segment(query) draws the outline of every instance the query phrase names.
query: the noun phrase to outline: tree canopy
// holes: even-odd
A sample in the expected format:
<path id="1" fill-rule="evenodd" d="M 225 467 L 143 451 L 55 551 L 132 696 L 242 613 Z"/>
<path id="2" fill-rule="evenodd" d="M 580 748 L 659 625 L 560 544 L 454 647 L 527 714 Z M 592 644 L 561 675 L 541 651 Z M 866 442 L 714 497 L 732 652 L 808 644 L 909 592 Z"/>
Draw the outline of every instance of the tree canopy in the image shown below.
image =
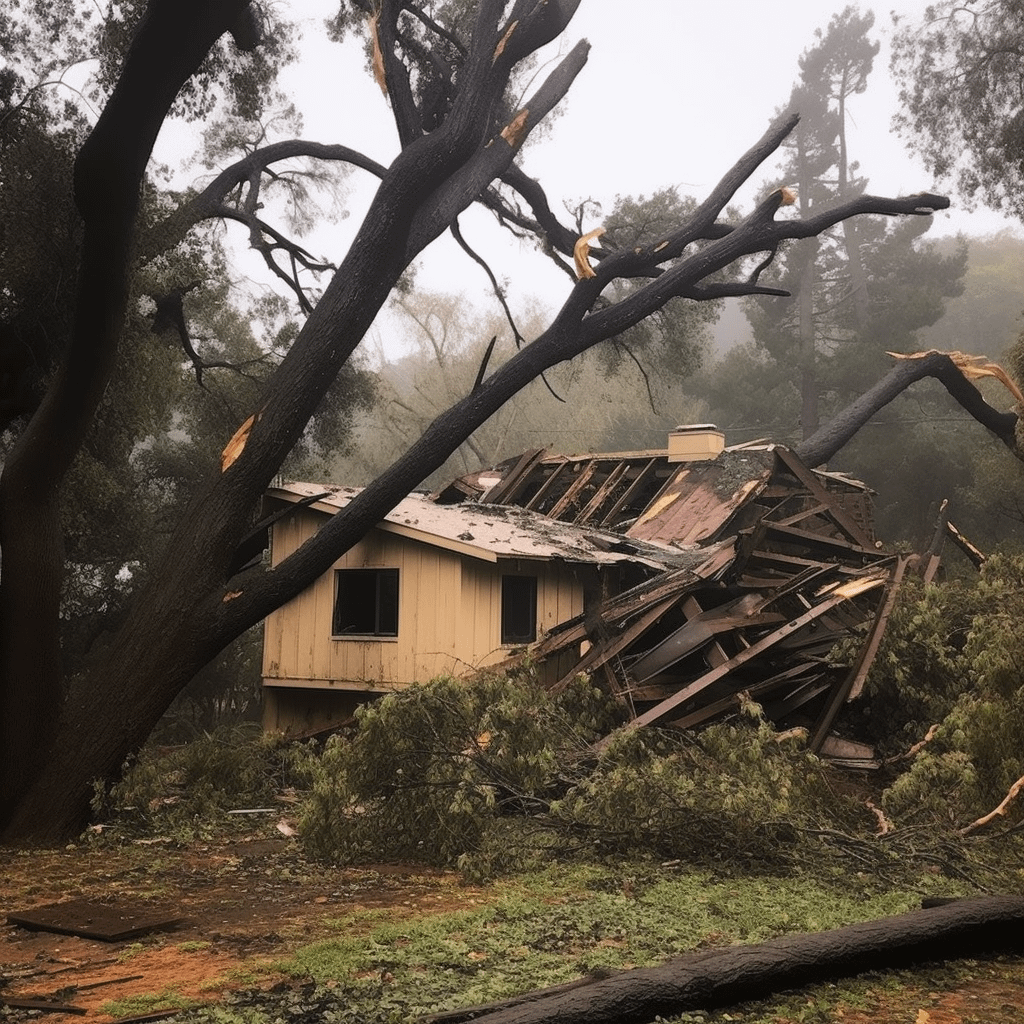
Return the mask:
<path id="1" fill-rule="evenodd" d="M 1021 105 L 1020 81 L 1024 72 L 1024 8 L 1015 0 L 942 0 L 926 7 L 923 25 L 896 15 L 891 67 L 900 84 L 900 110 L 893 123 L 910 147 L 919 153 L 938 179 L 954 183 L 964 198 L 1019 217 L 1024 216 L 1024 109 Z"/>

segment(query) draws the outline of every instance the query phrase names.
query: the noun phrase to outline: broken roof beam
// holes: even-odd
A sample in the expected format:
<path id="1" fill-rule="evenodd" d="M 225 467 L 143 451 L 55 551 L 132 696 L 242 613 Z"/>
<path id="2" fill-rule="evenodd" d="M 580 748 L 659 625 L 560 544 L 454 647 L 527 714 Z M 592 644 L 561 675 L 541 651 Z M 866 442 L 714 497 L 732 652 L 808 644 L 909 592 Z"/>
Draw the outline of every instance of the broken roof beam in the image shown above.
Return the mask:
<path id="1" fill-rule="evenodd" d="M 621 632 L 591 647 L 572 670 L 549 688 L 550 693 L 558 693 L 565 689 L 580 673 L 593 671 L 607 664 L 609 660 L 617 655 L 651 626 L 677 602 L 678 597 L 671 597 L 650 607 L 646 613 Z"/>
<path id="2" fill-rule="evenodd" d="M 630 502 L 635 498 L 655 474 L 661 461 L 659 457 L 652 457 L 639 469 L 635 478 L 629 485 L 624 492 L 612 505 L 598 525 L 605 527 L 614 525 L 622 510 L 628 507 Z"/>
<path id="3" fill-rule="evenodd" d="M 805 569 L 824 568 L 835 570 L 839 574 L 857 576 L 861 570 L 860 566 L 847 564 L 842 562 L 826 563 L 818 560 L 790 555 L 762 548 L 752 551 L 743 570 L 744 574 L 753 562 L 755 568 L 766 569 L 770 570 L 774 568 L 792 575 Z"/>
<path id="4" fill-rule="evenodd" d="M 875 541 L 865 531 L 859 523 L 843 509 L 836 499 L 805 464 L 790 450 L 780 446 L 775 449 L 776 457 L 818 501 L 829 506 L 831 517 L 850 540 L 864 548 L 875 548 Z"/>
<path id="5" fill-rule="evenodd" d="M 696 612 L 685 623 L 630 665 L 630 675 L 637 685 L 670 668 L 720 634 L 755 626 L 776 625 L 785 621 L 785 617 L 777 612 L 766 613 L 762 610 L 767 598 L 756 592 L 749 592 L 718 607 Z"/>
<path id="6" fill-rule="evenodd" d="M 629 467 L 629 463 L 625 461 L 619 461 L 612 469 L 600 485 L 591 499 L 574 520 L 574 525 L 589 525 L 595 516 L 600 516 L 605 505 Z"/>
<path id="7" fill-rule="evenodd" d="M 578 497 L 594 475 L 598 465 L 597 460 L 591 459 L 578 474 L 577 479 L 573 481 L 563 494 L 548 511 L 546 515 L 553 519 L 561 519 L 563 514 L 572 508 Z"/>
<path id="8" fill-rule="evenodd" d="M 674 602 L 683 591 L 703 582 L 687 569 L 674 569 L 657 575 L 603 602 L 600 609 L 600 624 L 608 628 L 621 630 L 636 616 L 642 613 L 654 603 L 659 604 L 667 599 Z M 545 637 L 529 649 L 529 656 L 534 659 L 545 658 L 587 638 L 587 615 L 581 614 L 558 625 Z M 521 661 L 521 655 L 514 655 L 496 667 L 510 666 Z"/>
<path id="9" fill-rule="evenodd" d="M 780 526 L 793 526 L 808 519 L 830 510 L 831 506 L 821 502 L 816 503 L 784 518 L 772 518 L 773 514 L 779 513 L 788 503 L 788 499 L 782 501 L 766 514 L 765 521 Z M 790 498 L 806 502 L 807 496 L 800 494 L 792 494 Z"/>
<path id="10" fill-rule="evenodd" d="M 640 727 L 657 723 L 664 719 L 678 707 L 749 661 L 776 646 L 825 614 L 832 608 L 846 600 L 850 600 L 866 590 L 884 584 L 885 580 L 874 573 L 870 573 L 832 588 L 830 595 L 801 615 L 785 624 L 740 652 L 728 661 L 706 673 L 684 686 L 676 693 L 632 721 L 625 728 Z M 597 745 L 599 749 L 608 741 L 603 740 Z"/>
<path id="11" fill-rule="evenodd" d="M 489 504 L 512 503 L 516 493 L 523 488 L 530 474 L 541 461 L 546 453 L 546 449 L 537 449 L 523 453 L 513 467 L 503 475 L 501 480 L 492 487 L 482 496 L 481 500 Z"/>
<path id="12" fill-rule="evenodd" d="M 811 736 L 810 749 L 816 753 L 820 750 L 842 705 L 860 695 L 868 673 L 878 650 L 902 580 L 911 561 L 911 556 L 899 556 L 896 561 L 879 602 L 870 631 L 861 646 L 856 660 L 843 680 L 836 688 L 831 698 L 819 717 Z"/>
<path id="13" fill-rule="evenodd" d="M 525 503 L 524 507 L 539 514 L 547 514 L 542 511 L 541 505 L 548 497 L 563 474 L 571 471 L 571 460 L 563 456 L 553 464 L 547 477 L 540 486 L 535 494 Z M 541 467 L 542 471 L 547 465 Z"/>
<path id="14" fill-rule="evenodd" d="M 814 679 L 821 673 L 821 665 L 817 662 L 801 662 L 766 679 L 745 687 L 738 691 L 693 711 L 682 717 L 662 724 L 667 727 L 677 729 L 691 729 L 731 712 L 738 710 L 741 692 L 751 699 L 755 699 L 788 685 L 795 685 L 801 676 L 811 673 Z"/>
<path id="15" fill-rule="evenodd" d="M 766 520 L 766 536 L 775 538 L 777 542 L 792 545 L 804 550 L 814 550 L 851 560 L 866 560 L 877 561 L 886 556 L 872 545 L 869 549 L 853 543 L 847 540 L 834 537 L 789 525 L 784 525 Z"/>

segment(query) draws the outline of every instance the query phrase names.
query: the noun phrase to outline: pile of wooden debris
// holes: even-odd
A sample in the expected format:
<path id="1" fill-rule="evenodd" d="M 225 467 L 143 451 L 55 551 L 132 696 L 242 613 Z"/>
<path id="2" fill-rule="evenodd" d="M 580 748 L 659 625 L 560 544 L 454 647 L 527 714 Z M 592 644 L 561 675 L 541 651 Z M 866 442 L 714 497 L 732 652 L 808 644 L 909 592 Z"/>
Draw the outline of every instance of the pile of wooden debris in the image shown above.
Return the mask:
<path id="1" fill-rule="evenodd" d="M 870 766 L 871 749 L 829 735 L 841 705 L 860 694 L 903 575 L 912 567 L 934 576 L 938 556 L 899 556 L 886 553 L 874 535 L 869 488 L 845 475 L 811 470 L 789 449 L 761 442 L 727 449 L 709 460 L 672 462 L 665 451 L 569 457 L 530 452 L 493 470 L 460 479 L 434 497 L 440 502 L 473 501 L 520 506 L 580 528 L 600 528 L 690 554 L 691 565 L 661 573 L 626 591 L 595 602 L 585 613 L 559 626 L 530 649 L 530 658 L 540 662 L 578 652 L 573 668 L 551 684 L 563 688 L 578 672 L 588 672 L 629 706 L 634 724 L 692 728 L 734 711 L 741 693 L 758 702 L 777 727 L 806 726 L 812 750 L 858 765 Z"/>

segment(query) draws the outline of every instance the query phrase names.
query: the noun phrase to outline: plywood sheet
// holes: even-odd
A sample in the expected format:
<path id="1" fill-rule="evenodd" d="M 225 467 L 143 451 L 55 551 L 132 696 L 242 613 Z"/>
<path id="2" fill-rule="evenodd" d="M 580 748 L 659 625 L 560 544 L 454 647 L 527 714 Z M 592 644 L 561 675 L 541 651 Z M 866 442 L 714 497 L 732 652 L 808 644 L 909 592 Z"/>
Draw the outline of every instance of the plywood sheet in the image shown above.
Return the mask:
<path id="1" fill-rule="evenodd" d="M 8 923 L 32 930 L 74 935 L 110 942 L 121 941 L 157 931 L 171 929 L 183 920 L 181 916 L 165 909 L 117 904 L 104 904 L 80 900 L 72 900 L 9 913 L 7 917 Z"/>

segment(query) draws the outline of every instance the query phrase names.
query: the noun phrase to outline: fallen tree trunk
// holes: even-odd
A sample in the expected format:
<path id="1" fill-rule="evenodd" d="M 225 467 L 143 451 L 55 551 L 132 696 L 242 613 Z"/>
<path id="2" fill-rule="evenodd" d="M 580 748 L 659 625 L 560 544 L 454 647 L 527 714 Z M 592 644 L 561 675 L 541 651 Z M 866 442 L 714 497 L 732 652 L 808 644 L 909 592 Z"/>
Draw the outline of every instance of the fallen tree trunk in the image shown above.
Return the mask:
<path id="1" fill-rule="evenodd" d="M 1018 419 L 1016 411 L 1000 411 L 989 404 L 970 379 L 985 376 L 997 376 L 995 364 L 978 365 L 978 359 L 960 354 L 933 351 L 897 356 L 898 362 L 883 378 L 793 450 L 807 466 L 814 468 L 828 461 L 879 411 L 919 380 L 930 376 L 940 381 L 954 399 L 983 426 L 993 433 L 1017 458 L 1024 460 L 1024 452 L 1017 445 L 1016 430 Z M 997 378 L 1008 384 L 1005 371 Z M 1016 400 L 1019 391 L 1014 387 L 1013 395 Z"/>
<path id="2" fill-rule="evenodd" d="M 1024 897 L 995 896 L 958 900 L 945 905 L 817 933 L 787 935 L 763 943 L 713 950 L 685 956 L 658 967 L 632 970 L 574 988 L 530 993 L 529 1001 L 471 1018 L 478 1024 L 640 1024 L 693 1009 L 706 1009 L 762 998 L 780 990 L 851 975 L 866 971 L 1024 948 Z"/>

